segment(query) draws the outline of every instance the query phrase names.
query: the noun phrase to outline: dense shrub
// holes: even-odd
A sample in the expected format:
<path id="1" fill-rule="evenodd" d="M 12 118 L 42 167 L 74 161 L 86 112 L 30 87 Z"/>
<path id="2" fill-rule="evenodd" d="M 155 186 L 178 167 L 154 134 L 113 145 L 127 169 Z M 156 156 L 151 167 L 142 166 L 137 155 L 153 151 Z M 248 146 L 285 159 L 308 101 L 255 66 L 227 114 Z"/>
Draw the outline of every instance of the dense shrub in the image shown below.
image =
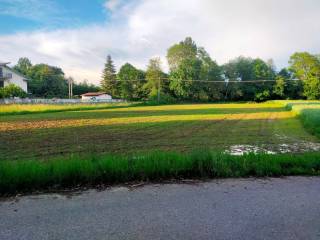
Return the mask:
<path id="1" fill-rule="evenodd" d="M 0 98 L 20 97 L 22 98 L 26 97 L 27 94 L 21 88 L 14 84 L 10 84 L 6 86 L 5 87 L 0 89 Z"/>
<path id="2" fill-rule="evenodd" d="M 165 104 L 173 104 L 178 102 L 177 99 L 172 96 L 168 94 L 161 93 L 160 96 L 160 102 L 158 102 L 158 96 L 156 95 L 150 97 L 149 99 L 149 103 L 152 104 L 158 104 L 156 103 Z"/>
<path id="3" fill-rule="evenodd" d="M 261 102 L 266 101 L 270 98 L 270 94 L 268 90 L 264 90 L 263 92 L 257 93 L 256 92 L 254 100 L 257 102 Z"/>

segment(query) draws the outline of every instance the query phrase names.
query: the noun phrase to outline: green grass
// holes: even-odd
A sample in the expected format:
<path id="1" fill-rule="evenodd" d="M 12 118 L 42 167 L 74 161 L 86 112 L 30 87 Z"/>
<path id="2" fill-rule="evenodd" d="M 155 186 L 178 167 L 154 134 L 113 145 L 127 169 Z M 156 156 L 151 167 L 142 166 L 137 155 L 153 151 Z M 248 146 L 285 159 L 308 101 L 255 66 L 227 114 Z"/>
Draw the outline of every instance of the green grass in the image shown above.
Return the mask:
<path id="1" fill-rule="evenodd" d="M 101 103 L 99 104 L 19 104 L 1 105 L 0 112 L 0 116 L 15 115 L 21 115 L 33 113 L 52 113 L 57 112 L 74 111 L 89 110 L 104 109 L 118 107 L 128 106 L 131 104 L 125 103 Z"/>
<path id="2" fill-rule="evenodd" d="M 113 155 L 78 157 L 74 157 L 67 159 L 62 158 L 45 162 L 36 160 L 30 161 L 4 161 L 0 162 L 0 195 L 8 195 L 20 192 L 27 192 L 39 190 L 49 190 L 80 186 L 94 186 L 98 184 L 107 184 L 124 183 L 132 181 L 156 181 L 168 179 L 199 178 L 254 177 L 262 177 L 296 175 L 308 175 L 312 176 L 320 174 L 320 153 L 290 154 L 273 155 L 259 154 L 260 155 L 251 154 L 240 156 L 233 156 L 220 153 L 216 153 L 206 150 L 201 150 L 186 154 L 170 152 L 155 152 L 144 155 L 136 155 L 126 156 Z"/>
<path id="3" fill-rule="evenodd" d="M 211 104 L 191 104 L 152 106 L 98 105 L 88 109 L 84 106 L 75 105 L 57 109 L 53 106 L 31 106 L 27 109 L 23 106 L 19 109 L 12 105 L 0 113 L 0 196 L 22 192 L 58 189 L 79 186 L 95 186 L 101 184 L 112 184 L 136 181 L 158 181 L 166 179 L 199 178 L 253 177 L 300 175 L 320 175 L 320 152 L 308 152 L 305 146 L 309 143 L 319 145 L 320 129 L 320 102 L 292 101 L 276 101 L 267 103 Z M 277 152 L 278 147 L 282 145 L 293 146 L 294 153 L 269 155 L 265 154 L 249 154 L 241 156 L 227 155 L 224 151 L 238 145 L 247 145 L 260 147 Z M 204 147 L 206 150 L 194 151 Z"/>
<path id="4" fill-rule="evenodd" d="M 313 134 L 320 138 L 320 105 L 318 109 L 305 109 L 301 110 L 300 115 L 300 116 L 305 127 L 307 129 Z"/>
<path id="5" fill-rule="evenodd" d="M 295 102 L 291 102 L 287 103 L 287 108 L 294 112 L 296 112 L 298 116 L 301 120 L 303 124 L 303 125 L 311 134 L 316 135 L 319 139 L 320 137 L 320 101 L 293 101 Z"/>
<path id="6" fill-rule="evenodd" d="M 318 139 L 305 130 L 295 113 L 286 108 L 282 102 L 266 102 L 268 103 L 210 104 L 192 104 L 149 106 L 122 106 L 110 108 L 90 110 L 78 110 L 59 112 L 32 113 L 20 115 L 6 115 L 0 116 L 0 133 L 1 137 L 0 152 L 0 160 L 21 160 L 26 159 L 47 160 L 53 158 L 75 154 L 81 155 L 89 153 L 98 154 L 130 154 L 143 153 L 149 151 L 174 151 L 186 153 L 200 147 L 206 146 L 211 150 L 217 152 L 226 150 L 235 145 L 253 145 L 277 152 L 280 144 L 286 144 L 291 146 L 295 143 L 307 142 L 318 143 Z M 295 152 L 300 152 L 300 149 L 295 149 Z"/>

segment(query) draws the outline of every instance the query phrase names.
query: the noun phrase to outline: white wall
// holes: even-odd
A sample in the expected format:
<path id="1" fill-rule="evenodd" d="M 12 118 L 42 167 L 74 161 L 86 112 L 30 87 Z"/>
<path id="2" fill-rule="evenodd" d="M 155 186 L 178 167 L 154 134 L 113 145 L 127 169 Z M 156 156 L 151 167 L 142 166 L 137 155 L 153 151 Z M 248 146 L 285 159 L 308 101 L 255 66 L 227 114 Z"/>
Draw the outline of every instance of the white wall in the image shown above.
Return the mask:
<path id="1" fill-rule="evenodd" d="M 4 82 L 4 87 L 10 84 L 14 84 L 18 86 L 24 90 L 26 92 L 28 92 L 27 84 L 27 80 L 26 80 L 21 76 L 15 73 L 9 69 L 5 67 L 2 67 L 3 71 L 4 76 L 5 75 L 9 73 L 13 74 L 12 75 L 12 78 L 8 79 L 7 78 Z"/>
<path id="2" fill-rule="evenodd" d="M 82 96 L 82 100 L 94 100 L 92 101 L 97 100 L 111 100 L 112 98 L 113 97 L 107 94 L 101 94 L 103 95 L 95 96 Z"/>

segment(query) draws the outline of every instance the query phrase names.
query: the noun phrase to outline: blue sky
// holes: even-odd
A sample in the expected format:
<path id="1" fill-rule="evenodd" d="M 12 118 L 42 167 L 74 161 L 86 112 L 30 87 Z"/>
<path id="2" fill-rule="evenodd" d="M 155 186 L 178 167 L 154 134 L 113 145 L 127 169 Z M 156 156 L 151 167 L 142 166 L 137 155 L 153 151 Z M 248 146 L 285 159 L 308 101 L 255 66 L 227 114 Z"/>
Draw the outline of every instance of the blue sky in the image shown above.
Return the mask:
<path id="1" fill-rule="evenodd" d="M 86 79 L 93 83 L 99 83 L 102 70 L 107 54 L 111 54 L 118 70 L 124 62 L 129 62 L 139 68 L 144 69 L 151 57 L 161 57 L 163 69 L 167 71 L 166 51 L 170 45 L 182 40 L 186 37 L 191 36 L 199 46 L 203 46 L 219 64 L 223 64 L 238 56 L 260 57 L 265 60 L 272 58 L 278 69 L 287 66 L 290 55 L 298 51 L 308 51 L 314 54 L 320 54 L 320 33 L 319 29 L 320 15 L 320 0 L 160 0 L 0 0 L 0 61 L 16 63 L 20 57 L 27 57 L 34 63 L 45 63 L 61 67 L 67 76 L 73 76 L 78 82 Z"/>
<path id="2" fill-rule="evenodd" d="M 6 34 L 15 33 L 21 31 L 30 31 L 40 29 L 52 30 L 62 28 L 76 28 L 88 24 L 98 24 L 107 21 L 108 17 L 108 11 L 103 6 L 106 1 L 100 0 L 22 0 L 0 0 L 0 34 Z"/>

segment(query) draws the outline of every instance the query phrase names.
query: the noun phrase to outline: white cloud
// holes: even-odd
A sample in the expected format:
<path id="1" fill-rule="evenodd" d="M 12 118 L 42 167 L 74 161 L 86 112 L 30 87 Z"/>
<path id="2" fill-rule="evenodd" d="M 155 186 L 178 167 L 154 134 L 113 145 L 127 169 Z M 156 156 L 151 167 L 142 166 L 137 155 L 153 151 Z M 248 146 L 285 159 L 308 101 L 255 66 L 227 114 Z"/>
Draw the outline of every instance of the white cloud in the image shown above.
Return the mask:
<path id="1" fill-rule="evenodd" d="M 320 33 L 317 26 L 320 21 L 320 2 L 316 0 L 268 0 L 163 0 L 159 1 L 149 0 L 143 0 L 126 3 L 119 0 L 111 0 L 106 2 L 105 7 L 113 12 L 108 22 L 100 25 L 92 25 L 72 30 L 64 29 L 53 31 L 39 31 L 0 36 L 0 46 L 5 46 L 1 51 L 0 60 L 16 62 L 20 56 L 27 56 L 36 63 L 43 62 L 62 67 L 67 75 L 73 75 L 77 80 L 88 79 L 92 82 L 98 83 L 106 55 L 111 54 L 118 67 L 127 61 L 141 68 L 146 66 L 150 57 L 161 56 L 164 60 L 168 46 L 183 39 L 187 36 L 192 36 L 199 45 L 205 47 L 211 55 L 215 59 L 221 64 L 232 58 L 241 55 L 274 59 L 276 64 L 281 66 L 285 65 L 290 55 L 296 51 L 310 51 L 315 53 L 320 52 Z"/>
<path id="2" fill-rule="evenodd" d="M 119 7 L 120 7 L 120 6 L 122 2 L 122 0 L 110 0 L 106 1 L 104 5 L 107 10 L 114 11 Z"/>

